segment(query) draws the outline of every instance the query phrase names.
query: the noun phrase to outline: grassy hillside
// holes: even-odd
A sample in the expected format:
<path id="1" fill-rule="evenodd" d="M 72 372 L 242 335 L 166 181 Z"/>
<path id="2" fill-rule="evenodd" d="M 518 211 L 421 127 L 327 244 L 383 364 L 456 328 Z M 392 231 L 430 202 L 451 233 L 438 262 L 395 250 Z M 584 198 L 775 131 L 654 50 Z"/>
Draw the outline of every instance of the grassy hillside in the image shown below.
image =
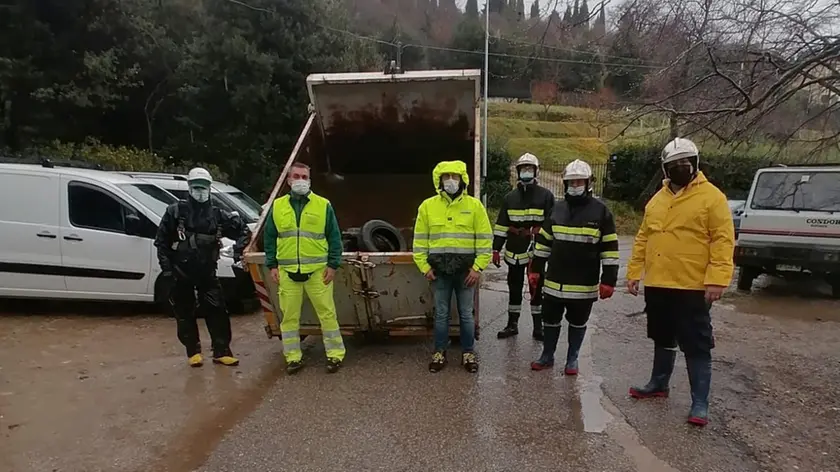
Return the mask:
<path id="1" fill-rule="evenodd" d="M 621 113 L 565 106 L 551 106 L 547 111 L 543 106 L 535 104 L 491 103 L 488 112 L 488 133 L 490 138 L 506 142 L 509 151 L 516 157 L 526 152 L 530 152 L 538 156 L 545 165 L 553 167 L 578 158 L 594 164 L 606 162 L 610 148 L 629 141 L 655 139 L 663 142 L 667 141 L 667 129 L 665 121 L 652 117 L 628 127 L 629 118 Z M 730 151 L 735 154 L 767 157 L 779 162 L 840 162 L 840 150 L 833 149 L 814 154 L 815 136 L 802 134 L 802 142 L 794 143 L 782 148 L 775 144 L 764 142 L 752 142 L 747 146 L 742 144 L 734 148 L 722 145 L 710 136 L 691 136 L 702 149 L 718 153 Z"/>
<path id="2" fill-rule="evenodd" d="M 616 112 L 598 112 L 591 109 L 561 106 L 553 106 L 546 110 L 543 106 L 534 104 L 492 103 L 488 112 L 488 133 L 491 139 L 499 139 L 507 143 L 508 150 L 516 157 L 526 152 L 530 152 L 538 156 L 546 166 L 558 166 L 579 158 L 594 164 L 603 163 L 608 159 L 610 146 L 642 134 L 655 133 L 658 129 L 636 125 L 626 130 L 627 119 Z M 657 128 L 664 132 L 664 127 Z"/>

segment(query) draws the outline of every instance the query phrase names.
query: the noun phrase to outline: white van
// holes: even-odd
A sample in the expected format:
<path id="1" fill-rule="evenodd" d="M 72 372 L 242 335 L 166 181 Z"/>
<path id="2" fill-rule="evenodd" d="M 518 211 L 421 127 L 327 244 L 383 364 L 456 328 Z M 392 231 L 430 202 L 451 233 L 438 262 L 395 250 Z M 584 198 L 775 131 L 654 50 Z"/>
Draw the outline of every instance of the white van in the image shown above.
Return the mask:
<path id="1" fill-rule="evenodd" d="M 211 200 L 214 205 L 230 212 L 236 212 L 253 232 L 263 209 L 260 205 L 244 192 L 233 186 L 222 182 L 214 181 L 211 187 Z M 120 173 L 144 180 L 155 184 L 171 193 L 181 200 L 186 200 L 188 196 L 187 175 L 160 173 L 138 172 L 120 172 Z"/>
<path id="2" fill-rule="evenodd" d="M 798 276 L 815 276 L 823 278 L 831 285 L 834 297 L 840 297 L 840 166 L 803 167 L 783 167 L 761 168 L 756 174 L 742 215 L 735 254 L 735 263 L 740 269 L 737 283 L 740 290 L 749 291 L 755 278 L 763 273 L 787 277 Z"/>
<path id="3" fill-rule="evenodd" d="M 60 166 L 46 161 L 42 164 L 0 164 L 0 297 L 130 301 L 165 303 L 167 282 L 163 280 L 153 243 L 159 223 L 168 205 L 177 201 L 176 197 L 154 184 L 116 173 Z M 252 281 L 237 280 L 231 257 L 222 256 L 217 271 L 228 301 L 235 304 L 252 293 L 242 293 L 241 288 Z"/>

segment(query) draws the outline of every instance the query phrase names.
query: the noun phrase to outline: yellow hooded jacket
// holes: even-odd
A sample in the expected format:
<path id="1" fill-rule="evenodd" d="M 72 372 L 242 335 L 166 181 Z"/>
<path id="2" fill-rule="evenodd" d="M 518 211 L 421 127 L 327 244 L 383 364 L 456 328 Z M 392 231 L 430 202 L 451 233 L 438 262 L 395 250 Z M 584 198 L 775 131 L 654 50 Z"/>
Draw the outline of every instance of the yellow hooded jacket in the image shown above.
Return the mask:
<path id="1" fill-rule="evenodd" d="M 647 204 L 643 221 L 636 237 L 627 271 L 627 280 L 640 280 L 644 277 L 644 286 L 690 290 L 705 290 L 706 285 L 726 286 L 730 284 L 734 269 L 733 256 L 735 241 L 732 217 L 726 198 L 723 193 L 707 180 L 701 171 L 687 187 L 674 194 L 670 189 L 668 180 Z"/>
<path id="2" fill-rule="evenodd" d="M 470 183 L 466 165 L 463 161 L 445 161 L 437 164 L 433 171 L 433 185 L 438 194 L 423 201 L 419 207 L 414 230 L 413 251 L 413 258 L 420 271 L 425 274 L 432 268 L 428 261 L 428 255 L 443 254 L 475 255 L 475 260 L 472 269 L 480 271 L 486 268 L 491 260 L 492 246 L 492 228 L 486 211 L 480 200 L 469 195 L 464 191 L 453 200 L 447 193 L 439 189 L 441 175 L 445 173 L 458 173 L 466 186 Z"/>

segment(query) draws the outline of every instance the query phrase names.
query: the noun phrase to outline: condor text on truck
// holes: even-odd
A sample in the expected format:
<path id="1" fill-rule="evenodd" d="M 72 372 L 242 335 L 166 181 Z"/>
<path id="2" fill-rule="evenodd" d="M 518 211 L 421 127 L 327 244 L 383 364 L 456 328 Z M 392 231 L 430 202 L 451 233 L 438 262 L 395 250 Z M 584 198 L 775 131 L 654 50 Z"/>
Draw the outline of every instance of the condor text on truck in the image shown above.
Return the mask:
<path id="1" fill-rule="evenodd" d="M 782 166 L 761 169 L 756 173 L 743 215 L 736 248 L 735 263 L 739 268 L 738 289 L 749 291 L 755 278 L 762 274 L 768 274 L 785 277 L 805 276 L 822 278 L 831 285 L 833 296 L 840 297 L 840 166 L 809 167 L 805 166 L 789 167 Z"/>

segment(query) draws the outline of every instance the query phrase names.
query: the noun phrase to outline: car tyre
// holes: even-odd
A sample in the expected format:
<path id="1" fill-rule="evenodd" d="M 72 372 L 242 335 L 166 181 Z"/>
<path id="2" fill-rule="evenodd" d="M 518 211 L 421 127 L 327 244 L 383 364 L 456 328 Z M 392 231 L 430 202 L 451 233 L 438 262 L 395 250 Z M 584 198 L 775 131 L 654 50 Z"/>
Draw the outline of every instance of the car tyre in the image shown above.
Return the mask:
<path id="1" fill-rule="evenodd" d="M 737 289 L 746 292 L 750 292 L 752 288 L 753 282 L 758 275 L 759 275 L 757 270 L 753 268 L 745 267 L 740 267 L 737 282 Z"/>
<path id="2" fill-rule="evenodd" d="M 359 246 L 363 251 L 378 252 L 406 252 L 408 248 L 407 242 L 400 232 L 396 227 L 385 221 L 381 220 L 371 220 L 362 225 L 359 235 Z"/>
<path id="3" fill-rule="evenodd" d="M 832 297 L 836 299 L 840 299 L 840 276 L 829 279 L 828 281 L 831 287 Z"/>

